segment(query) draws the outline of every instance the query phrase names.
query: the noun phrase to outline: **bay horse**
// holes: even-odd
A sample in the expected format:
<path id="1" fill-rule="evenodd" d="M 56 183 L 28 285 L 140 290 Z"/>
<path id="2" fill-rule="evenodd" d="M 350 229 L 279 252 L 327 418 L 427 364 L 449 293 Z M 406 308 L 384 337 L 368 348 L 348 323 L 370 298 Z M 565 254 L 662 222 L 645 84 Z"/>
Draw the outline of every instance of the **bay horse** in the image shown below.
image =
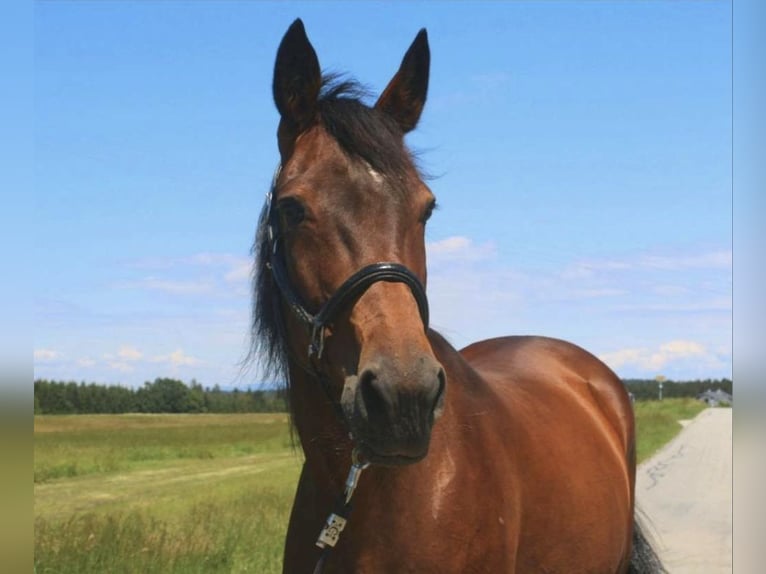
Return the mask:
<path id="1" fill-rule="evenodd" d="M 254 350 L 272 371 L 285 377 L 292 424 L 305 456 L 287 532 L 283 565 L 285 573 L 586 573 L 657 572 L 662 567 L 634 519 L 635 439 L 633 409 L 622 383 L 610 369 L 587 351 L 558 339 L 516 335 L 479 342 L 459 351 L 429 326 L 424 229 L 435 205 L 435 196 L 422 179 L 403 137 L 417 125 L 425 103 L 429 78 L 430 52 L 425 28 L 418 33 L 395 75 L 371 108 L 356 83 L 322 75 L 317 56 L 299 19 L 288 28 L 277 51 L 272 92 L 280 118 L 277 135 L 280 163 L 259 222 L 255 251 L 253 331 Z"/>

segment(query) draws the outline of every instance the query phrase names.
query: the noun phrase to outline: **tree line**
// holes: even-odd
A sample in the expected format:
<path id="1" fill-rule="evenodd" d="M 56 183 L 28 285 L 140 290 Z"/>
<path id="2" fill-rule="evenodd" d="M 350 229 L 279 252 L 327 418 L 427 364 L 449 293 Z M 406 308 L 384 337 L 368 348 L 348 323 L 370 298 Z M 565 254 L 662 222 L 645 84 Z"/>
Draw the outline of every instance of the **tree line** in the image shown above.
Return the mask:
<path id="1" fill-rule="evenodd" d="M 141 388 L 136 388 L 80 382 L 65 382 L 40 379 L 34 381 L 34 414 L 108 414 L 131 413 L 237 413 L 260 412 L 285 412 L 287 408 L 284 390 L 223 390 L 217 385 L 211 388 L 203 386 L 194 380 L 188 385 L 179 380 L 168 378 L 158 378 L 151 382 L 146 382 Z M 707 390 L 721 389 L 733 395 L 732 381 L 728 379 L 708 379 L 691 381 L 663 381 L 663 398 L 695 397 Z M 659 397 L 659 383 L 655 380 L 627 379 L 623 381 L 636 400 L 653 400 Z"/>
<path id="2" fill-rule="evenodd" d="M 260 412 L 285 412 L 287 408 L 284 390 L 223 390 L 217 385 L 209 389 L 193 380 L 189 385 L 179 380 L 168 378 L 158 378 L 151 382 L 146 382 L 142 387 L 136 388 L 80 382 L 65 382 L 40 379 L 34 381 L 34 414 L 108 414 L 131 413 L 237 413 Z"/>
<path id="3" fill-rule="evenodd" d="M 708 390 L 722 390 L 733 396 L 733 382 L 729 379 L 711 379 L 688 381 L 681 381 L 663 380 L 662 393 L 663 398 L 695 397 Z M 625 379 L 624 382 L 636 400 L 649 400 L 658 399 L 659 393 L 659 384 L 658 380 Z"/>

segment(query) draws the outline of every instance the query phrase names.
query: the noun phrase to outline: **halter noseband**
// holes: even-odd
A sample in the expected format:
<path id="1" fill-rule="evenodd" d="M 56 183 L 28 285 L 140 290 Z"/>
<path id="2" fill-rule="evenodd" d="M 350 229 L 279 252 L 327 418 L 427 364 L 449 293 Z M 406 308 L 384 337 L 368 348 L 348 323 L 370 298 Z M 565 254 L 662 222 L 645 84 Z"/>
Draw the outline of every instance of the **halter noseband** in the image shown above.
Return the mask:
<path id="1" fill-rule="evenodd" d="M 291 284 L 286 270 L 284 256 L 279 255 L 279 224 L 274 191 L 279 169 L 275 175 L 271 190 L 267 196 L 267 240 L 269 244 L 269 260 L 267 264 L 283 298 L 294 315 L 309 328 L 311 340 L 308 349 L 309 358 L 315 356 L 320 359 L 323 351 L 325 327 L 330 324 L 344 306 L 355 300 L 373 284 L 380 281 L 404 283 L 409 287 L 416 301 L 425 330 L 429 324 L 429 309 L 427 297 L 422 284 L 416 275 L 405 266 L 394 262 L 379 262 L 368 265 L 360 269 L 343 282 L 340 286 L 314 315 L 307 310 L 300 297 Z"/>

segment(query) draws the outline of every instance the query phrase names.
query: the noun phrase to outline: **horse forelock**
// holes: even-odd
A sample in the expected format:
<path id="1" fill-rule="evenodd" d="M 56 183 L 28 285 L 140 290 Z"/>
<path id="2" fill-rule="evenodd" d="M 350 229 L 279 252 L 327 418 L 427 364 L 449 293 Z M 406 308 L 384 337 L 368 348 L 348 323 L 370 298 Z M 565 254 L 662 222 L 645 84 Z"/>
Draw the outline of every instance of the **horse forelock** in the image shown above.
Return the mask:
<path id="1" fill-rule="evenodd" d="M 352 158 L 361 160 L 376 172 L 389 181 L 394 189 L 406 194 L 408 189 L 407 183 L 413 173 L 421 178 L 425 177 L 418 163 L 418 156 L 404 144 L 404 134 L 395 119 L 383 111 L 367 105 L 364 100 L 370 93 L 356 81 L 330 74 L 324 76 L 322 89 L 319 99 L 319 119 L 326 131 L 339 145 L 344 152 Z"/>

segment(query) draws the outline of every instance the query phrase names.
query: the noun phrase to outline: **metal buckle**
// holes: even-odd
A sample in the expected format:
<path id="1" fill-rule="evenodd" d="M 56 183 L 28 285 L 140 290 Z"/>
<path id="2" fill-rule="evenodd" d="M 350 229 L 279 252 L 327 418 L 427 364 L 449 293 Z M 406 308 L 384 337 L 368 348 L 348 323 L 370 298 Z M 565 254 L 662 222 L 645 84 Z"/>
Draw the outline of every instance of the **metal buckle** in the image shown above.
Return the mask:
<path id="1" fill-rule="evenodd" d="M 360 477 L 363 470 L 370 466 L 369 461 L 361 461 L 361 455 L 356 447 L 352 452 L 352 465 L 346 480 L 345 487 L 345 503 L 348 504 L 357 486 Z"/>
<path id="2" fill-rule="evenodd" d="M 308 347 L 308 357 L 316 356 L 317 359 L 321 359 L 324 345 L 324 327 L 322 324 L 314 323 L 312 327 L 310 343 Z"/>

